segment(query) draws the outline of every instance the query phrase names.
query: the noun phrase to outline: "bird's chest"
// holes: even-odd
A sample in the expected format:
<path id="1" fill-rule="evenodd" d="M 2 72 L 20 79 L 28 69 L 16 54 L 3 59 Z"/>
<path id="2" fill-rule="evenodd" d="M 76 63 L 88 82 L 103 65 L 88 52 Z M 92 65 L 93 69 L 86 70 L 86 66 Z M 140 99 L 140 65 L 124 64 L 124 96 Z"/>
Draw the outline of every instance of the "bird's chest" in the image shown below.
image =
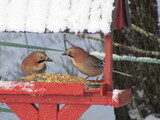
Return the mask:
<path id="1" fill-rule="evenodd" d="M 84 61 L 83 60 L 79 60 L 77 59 L 71 58 L 72 62 L 75 67 L 79 67 L 84 65 Z"/>
<path id="2" fill-rule="evenodd" d="M 74 66 L 77 66 L 77 61 L 76 63 L 75 59 L 71 58 L 72 62 Z"/>
<path id="3" fill-rule="evenodd" d="M 87 68 L 87 67 L 84 61 L 82 60 L 79 61 L 72 58 L 72 62 L 75 67 L 79 70 L 81 71 L 85 68 Z"/>

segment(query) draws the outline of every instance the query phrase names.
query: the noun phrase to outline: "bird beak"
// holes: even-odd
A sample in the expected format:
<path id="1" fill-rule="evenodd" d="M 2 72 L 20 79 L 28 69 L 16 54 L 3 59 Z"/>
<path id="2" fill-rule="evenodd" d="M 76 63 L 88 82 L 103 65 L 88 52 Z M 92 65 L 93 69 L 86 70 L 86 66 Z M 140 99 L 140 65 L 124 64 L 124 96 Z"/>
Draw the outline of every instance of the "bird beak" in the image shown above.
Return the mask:
<path id="1" fill-rule="evenodd" d="M 61 55 L 67 55 L 66 52 Z"/>
<path id="2" fill-rule="evenodd" d="M 53 60 L 48 57 L 46 60 L 46 61 L 51 62 L 53 62 Z"/>

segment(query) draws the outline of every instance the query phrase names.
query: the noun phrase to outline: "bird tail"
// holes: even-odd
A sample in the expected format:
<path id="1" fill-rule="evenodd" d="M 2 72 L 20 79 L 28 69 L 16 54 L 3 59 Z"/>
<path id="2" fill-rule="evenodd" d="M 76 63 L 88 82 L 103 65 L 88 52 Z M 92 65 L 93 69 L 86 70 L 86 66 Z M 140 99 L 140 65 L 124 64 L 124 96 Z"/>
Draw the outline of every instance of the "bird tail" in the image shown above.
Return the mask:
<path id="1" fill-rule="evenodd" d="M 115 73 L 120 74 L 125 76 L 132 77 L 132 75 L 122 72 L 114 70 L 111 70 Z"/>

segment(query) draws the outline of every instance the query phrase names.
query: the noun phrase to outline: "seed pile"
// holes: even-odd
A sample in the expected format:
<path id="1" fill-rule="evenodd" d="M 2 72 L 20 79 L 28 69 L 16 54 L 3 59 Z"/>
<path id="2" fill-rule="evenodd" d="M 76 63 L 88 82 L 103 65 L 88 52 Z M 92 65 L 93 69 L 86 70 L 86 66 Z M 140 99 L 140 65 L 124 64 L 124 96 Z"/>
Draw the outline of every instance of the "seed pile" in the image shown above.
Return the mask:
<path id="1" fill-rule="evenodd" d="M 73 76 L 69 75 L 55 74 L 46 73 L 42 73 L 40 74 L 34 74 L 24 77 L 21 78 L 16 81 L 21 82 L 41 82 L 56 83 L 84 83 L 85 85 L 85 89 L 89 89 L 92 88 L 90 89 L 94 88 L 94 84 L 95 86 L 100 85 L 100 83 L 94 82 L 89 81 L 82 77 Z"/>
<path id="2" fill-rule="evenodd" d="M 24 77 L 21 78 L 16 81 L 21 82 L 41 82 L 56 83 L 91 83 L 88 81 L 85 80 L 87 79 L 80 77 L 73 76 L 67 75 L 57 74 L 43 73 L 41 74 L 34 74 Z"/>

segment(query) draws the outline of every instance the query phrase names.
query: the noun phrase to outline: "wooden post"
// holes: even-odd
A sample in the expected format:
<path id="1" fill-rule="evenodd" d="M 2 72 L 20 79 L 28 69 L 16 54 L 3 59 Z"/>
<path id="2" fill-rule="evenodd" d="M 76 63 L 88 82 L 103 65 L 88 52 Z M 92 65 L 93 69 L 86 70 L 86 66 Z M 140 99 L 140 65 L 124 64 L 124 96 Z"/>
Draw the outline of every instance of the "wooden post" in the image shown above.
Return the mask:
<path id="1" fill-rule="evenodd" d="M 59 106 L 58 104 L 51 104 L 47 103 L 47 104 L 42 103 L 40 104 L 39 105 L 39 119 L 37 120 L 58 120 L 58 116 Z"/>
<path id="2" fill-rule="evenodd" d="M 59 111 L 58 116 L 58 120 L 76 120 L 91 106 L 89 105 L 66 105 Z"/>
<path id="3" fill-rule="evenodd" d="M 31 119 L 34 120 L 38 120 L 38 112 L 35 106 L 33 105 L 35 104 L 25 103 L 6 103 L 15 114 L 22 120 L 27 120 Z"/>
<path id="4" fill-rule="evenodd" d="M 110 34 L 108 35 L 106 35 L 105 46 L 105 55 L 106 53 L 105 58 L 105 83 L 107 83 L 107 90 L 111 91 L 112 90 L 113 90 L 112 73 L 112 35 Z"/>

